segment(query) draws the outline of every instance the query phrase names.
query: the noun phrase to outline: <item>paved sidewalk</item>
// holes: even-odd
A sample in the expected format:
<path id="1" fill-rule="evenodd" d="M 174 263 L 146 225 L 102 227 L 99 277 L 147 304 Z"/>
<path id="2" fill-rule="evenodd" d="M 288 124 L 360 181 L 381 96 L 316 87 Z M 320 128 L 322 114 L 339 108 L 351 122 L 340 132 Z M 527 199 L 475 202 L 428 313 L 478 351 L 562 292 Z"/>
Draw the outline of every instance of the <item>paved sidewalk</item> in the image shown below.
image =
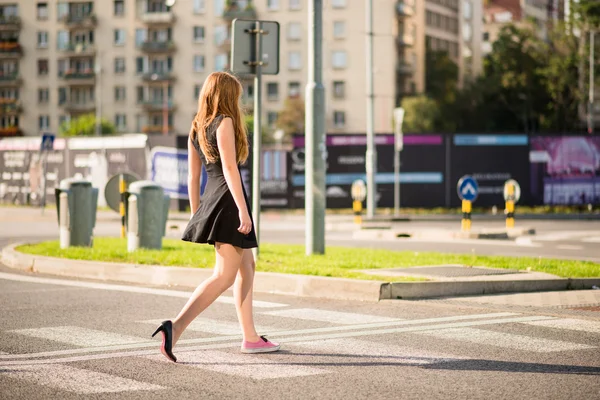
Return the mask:
<path id="1" fill-rule="evenodd" d="M 571 291 L 559 291 L 532 293 L 525 293 L 503 294 L 479 296 L 452 298 L 464 302 L 469 302 L 487 304 L 528 306 L 535 307 L 546 307 L 565 308 L 584 307 L 597 308 L 600 312 L 600 290 L 576 290 Z"/>

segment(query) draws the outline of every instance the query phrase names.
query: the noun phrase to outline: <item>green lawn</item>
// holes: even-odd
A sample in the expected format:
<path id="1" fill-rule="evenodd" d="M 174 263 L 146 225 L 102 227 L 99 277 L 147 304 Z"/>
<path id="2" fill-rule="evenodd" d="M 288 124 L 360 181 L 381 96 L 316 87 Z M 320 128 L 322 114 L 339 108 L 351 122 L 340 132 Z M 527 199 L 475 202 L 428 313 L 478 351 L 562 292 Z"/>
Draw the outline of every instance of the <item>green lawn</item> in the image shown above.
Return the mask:
<path id="1" fill-rule="evenodd" d="M 411 281 L 424 279 L 406 278 L 392 278 L 355 272 L 355 270 L 449 264 L 457 264 L 517 269 L 522 270 L 529 268 L 534 271 L 546 272 L 563 277 L 600 277 L 600 264 L 582 261 L 555 260 L 545 259 L 489 256 L 458 255 L 435 253 L 399 252 L 359 248 L 327 247 L 325 256 L 317 255 L 308 257 L 304 255 L 304 246 L 298 245 L 262 244 L 257 270 L 270 272 L 391 281 Z M 93 248 L 73 248 L 61 250 L 58 241 L 53 241 L 30 245 L 19 246 L 17 250 L 31 254 L 75 259 L 186 267 L 199 268 L 212 268 L 214 261 L 214 251 L 212 246 L 187 243 L 179 240 L 163 239 L 163 251 L 151 250 L 140 250 L 129 254 L 126 249 L 126 240 L 117 238 L 95 238 Z"/>

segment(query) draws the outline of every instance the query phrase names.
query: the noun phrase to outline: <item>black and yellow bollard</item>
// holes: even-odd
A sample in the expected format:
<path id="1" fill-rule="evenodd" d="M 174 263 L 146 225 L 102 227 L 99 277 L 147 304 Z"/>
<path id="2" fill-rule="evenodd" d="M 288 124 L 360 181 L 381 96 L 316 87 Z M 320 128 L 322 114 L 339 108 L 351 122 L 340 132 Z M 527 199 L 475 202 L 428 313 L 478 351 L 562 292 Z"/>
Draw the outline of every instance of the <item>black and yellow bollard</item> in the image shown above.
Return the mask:
<path id="1" fill-rule="evenodd" d="M 125 208 L 126 184 L 123 173 L 119 177 L 119 187 L 120 197 L 119 210 L 121 218 L 121 238 L 126 238 L 125 215 Z"/>
<path id="2" fill-rule="evenodd" d="M 515 212 L 515 185 L 509 182 L 506 186 L 506 206 L 505 210 L 506 216 L 506 229 L 514 228 L 515 224 L 514 214 Z"/>
<path id="3" fill-rule="evenodd" d="M 363 223 L 362 222 L 362 202 L 358 200 L 354 200 L 353 203 L 354 219 L 354 223 L 359 224 Z"/>
<path id="4" fill-rule="evenodd" d="M 467 232 L 471 230 L 471 220 L 472 202 L 467 200 L 462 200 L 462 207 L 463 217 L 461 223 L 461 228 L 463 232 Z"/>

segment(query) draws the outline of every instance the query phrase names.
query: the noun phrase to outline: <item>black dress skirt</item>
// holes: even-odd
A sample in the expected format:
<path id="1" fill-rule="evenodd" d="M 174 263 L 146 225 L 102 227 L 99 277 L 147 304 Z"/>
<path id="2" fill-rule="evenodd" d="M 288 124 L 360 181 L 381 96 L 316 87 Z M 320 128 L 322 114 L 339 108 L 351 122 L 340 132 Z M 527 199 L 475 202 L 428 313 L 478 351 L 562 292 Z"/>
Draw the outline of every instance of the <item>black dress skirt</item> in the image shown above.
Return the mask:
<path id="1" fill-rule="evenodd" d="M 225 243 L 245 249 L 258 247 L 253 220 L 251 232 L 245 236 L 237 230 L 240 225 L 239 212 L 225 179 L 220 159 L 215 162 L 209 164 L 200 148 L 197 137 L 192 142 L 202 161 L 207 171 L 208 179 L 205 190 L 200 199 L 200 206 L 190 220 L 182 236 L 182 240 L 197 243 L 207 243 L 213 245 L 217 242 Z M 207 141 L 209 145 L 214 147 L 218 152 L 216 132 L 224 116 L 218 115 L 207 131 Z M 252 220 L 248 198 L 242 182 L 241 181 L 244 198 Z"/>

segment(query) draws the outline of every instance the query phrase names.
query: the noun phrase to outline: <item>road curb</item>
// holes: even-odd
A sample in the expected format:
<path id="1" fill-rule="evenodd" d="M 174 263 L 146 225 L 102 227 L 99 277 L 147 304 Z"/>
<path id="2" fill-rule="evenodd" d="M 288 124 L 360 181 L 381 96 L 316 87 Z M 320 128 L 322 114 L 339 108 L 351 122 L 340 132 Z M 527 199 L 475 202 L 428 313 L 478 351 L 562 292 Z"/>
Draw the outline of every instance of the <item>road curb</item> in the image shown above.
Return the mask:
<path id="1" fill-rule="evenodd" d="M 418 299 L 525 292 L 534 292 L 590 289 L 594 286 L 600 286 L 600 278 L 572 278 L 540 279 L 521 281 L 508 280 L 504 281 L 480 281 L 408 282 L 400 282 L 364 281 L 352 279 L 260 272 L 256 272 L 254 292 L 343 300 L 373 301 L 399 299 Z M 57 275 L 65 277 L 81 278 L 123 282 L 148 285 L 195 287 L 212 275 L 212 269 L 203 269 L 89 261 L 58 258 L 25 254 L 14 249 L 25 243 L 16 243 L 2 249 L 1 260 L 8 267 L 29 272 Z"/>

